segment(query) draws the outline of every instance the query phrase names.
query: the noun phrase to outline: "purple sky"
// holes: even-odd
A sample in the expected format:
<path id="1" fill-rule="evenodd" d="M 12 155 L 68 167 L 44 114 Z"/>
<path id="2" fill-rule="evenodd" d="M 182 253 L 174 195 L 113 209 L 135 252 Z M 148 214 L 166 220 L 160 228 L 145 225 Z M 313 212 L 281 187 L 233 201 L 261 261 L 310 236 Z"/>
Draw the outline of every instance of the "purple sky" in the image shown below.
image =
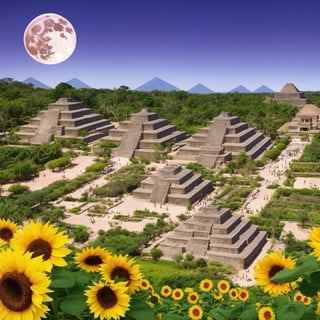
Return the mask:
<path id="1" fill-rule="evenodd" d="M 99 0 L 0 0 L 0 78 L 9 77 L 21 81 L 31 76 L 52 87 L 75 77 L 96 88 L 116 88 L 124 84 L 134 89 L 156 76 L 184 90 L 188 90 L 198 83 L 202 83 L 214 91 L 219 92 L 228 91 L 241 84 L 252 91 L 264 84 L 276 91 L 280 90 L 286 82 L 292 82 L 301 90 L 320 90 L 320 2 L 316 0 L 267 0 L 256 1 L 248 0 L 124 0 L 120 1 Z M 23 36 L 25 28 L 32 19 L 41 14 L 50 12 L 60 14 L 72 22 L 77 34 L 77 47 L 72 56 L 62 63 L 54 65 L 41 64 L 32 59 L 24 49 Z"/>

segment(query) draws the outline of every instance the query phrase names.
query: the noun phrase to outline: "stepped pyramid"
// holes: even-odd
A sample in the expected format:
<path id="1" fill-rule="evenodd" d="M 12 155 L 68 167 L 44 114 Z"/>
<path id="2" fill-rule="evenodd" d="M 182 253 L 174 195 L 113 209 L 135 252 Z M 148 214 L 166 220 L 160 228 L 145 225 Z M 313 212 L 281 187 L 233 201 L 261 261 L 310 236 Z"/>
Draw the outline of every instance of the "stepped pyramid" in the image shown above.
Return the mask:
<path id="1" fill-rule="evenodd" d="M 157 146 L 161 145 L 165 147 L 168 142 L 175 143 L 186 138 L 186 132 L 181 132 L 176 130 L 176 126 L 169 124 L 167 120 L 159 118 L 157 113 L 152 112 L 148 109 L 142 109 L 142 112 L 131 114 L 131 117 L 129 121 L 120 122 L 118 128 L 110 130 L 108 136 L 103 139 L 104 140 L 114 142 L 119 144 L 119 148 L 113 149 L 113 156 L 145 158 L 152 160 L 157 160 L 158 151 L 157 150 Z"/>
<path id="2" fill-rule="evenodd" d="M 141 187 L 134 190 L 133 193 L 134 197 L 142 199 L 146 199 L 152 202 L 161 204 L 168 203 L 183 205 L 188 205 L 194 203 L 202 198 L 213 190 L 212 183 L 208 180 L 202 180 L 201 174 L 194 174 L 192 170 L 188 169 L 183 169 L 180 165 L 170 164 L 164 167 L 157 172 L 141 182 Z"/>
<path id="3" fill-rule="evenodd" d="M 114 128 L 114 126 L 108 119 L 103 119 L 101 115 L 92 113 L 92 109 L 88 108 L 85 108 L 83 102 L 77 102 L 70 98 L 60 98 L 59 100 L 48 105 L 48 110 L 43 110 L 39 112 L 37 116 L 29 121 L 29 124 L 21 126 L 20 131 L 16 133 L 22 141 L 30 142 L 31 144 L 38 145 L 46 142 L 50 142 L 57 138 L 75 138 L 82 139 L 88 142 L 96 140 L 106 135 L 110 129 Z"/>
<path id="4" fill-rule="evenodd" d="M 175 157 L 176 159 L 196 161 L 206 167 L 213 168 L 218 167 L 227 161 L 229 161 L 236 157 L 239 153 L 244 152 L 251 158 L 255 159 L 261 155 L 271 144 L 271 140 L 269 137 L 265 137 L 262 132 L 257 132 L 255 128 L 249 128 L 248 123 L 241 122 L 239 118 L 228 112 L 221 112 L 219 116 L 208 122 L 207 127 L 201 128 L 198 133 L 185 140 L 186 145 L 179 150 Z"/>
<path id="5" fill-rule="evenodd" d="M 291 83 L 286 83 L 279 93 L 275 93 L 274 101 L 281 102 L 291 104 L 295 106 L 300 110 L 305 104 L 309 104 L 312 102 L 311 101 L 305 98 L 303 93 L 299 91 L 295 85 Z"/>
<path id="6" fill-rule="evenodd" d="M 166 240 L 158 246 L 163 252 L 165 258 L 174 259 L 177 254 L 189 253 L 198 258 L 202 257 L 210 261 L 217 261 L 227 265 L 231 265 L 238 269 L 247 269 L 256 258 L 264 246 L 267 240 L 265 231 L 261 231 L 247 219 L 243 219 L 237 214 L 232 215 L 230 209 L 210 205 L 202 208 L 192 217 L 186 221 L 182 222 L 177 228 L 167 234 Z"/>

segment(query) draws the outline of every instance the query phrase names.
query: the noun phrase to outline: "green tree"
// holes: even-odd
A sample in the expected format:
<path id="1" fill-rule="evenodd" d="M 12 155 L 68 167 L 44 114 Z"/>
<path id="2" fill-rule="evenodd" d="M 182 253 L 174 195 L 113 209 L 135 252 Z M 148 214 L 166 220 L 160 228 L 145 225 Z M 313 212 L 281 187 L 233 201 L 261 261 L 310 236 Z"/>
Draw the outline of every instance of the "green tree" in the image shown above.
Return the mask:
<path id="1" fill-rule="evenodd" d="M 153 260 L 155 261 L 159 261 L 160 259 L 163 255 L 163 251 L 161 249 L 157 248 L 153 248 L 150 252 Z"/>

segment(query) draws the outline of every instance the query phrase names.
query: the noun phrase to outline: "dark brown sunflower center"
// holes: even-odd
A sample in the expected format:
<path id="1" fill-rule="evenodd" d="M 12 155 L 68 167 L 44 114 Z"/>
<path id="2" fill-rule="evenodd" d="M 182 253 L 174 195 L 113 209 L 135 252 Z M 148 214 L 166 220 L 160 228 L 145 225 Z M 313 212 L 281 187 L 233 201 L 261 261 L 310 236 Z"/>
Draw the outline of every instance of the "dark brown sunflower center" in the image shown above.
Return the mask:
<path id="1" fill-rule="evenodd" d="M 269 272 L 269 277 L 271 278 L 277 273 L 282 270 L 283 270 L 283 267 L 278 265 L 274 265 L 274 267 L 273 265 Z"/>
<path id="2" fill-rule="evenodd" d="M 0 281 L 0 300 L 8 309 L 16 312 L 20 312 L 25 310 L 29 308 L 32 303 L 32 295 L 31 284 L 28 278 L 23 274 L 13 271 L 15 272 L 8 272 L 4 274 Z"/>
<path id="3" fill-rule="evenodd" d="M 7 242 L 13 237 L 13 233 L 11 229 L 9 228 L 1 228 L 0 231 L 0 238 Z"/>
<path id="4" fill-rule="evenodd" d="M 113 269 L 111 273 L 111 278 L 113 281 L 116 277 L 130 281 L 130 276 L 129 271 L 121 267 L 117 267 Z"/>
<path id="5" fill-rule="evenodd" d="M 197 318 L 200 314 L 200 311 L 197 309 L 193 309 L 192 313 L 194 317 L 195 315 Z"/>
<path id="6" fill-rule="evenodd" d="M 87 257 L 84 261 L 85 264 L 87 265 L 94 266 L 102 264 L 103 261 L 100 256 L 96 255 L 94 255 Z"/>
<path id="7" fill-rule="evenodd" d="M 117 304 L 117 297 L 113 290 L 111 288 L 107 287 L 104 287 L 98 291 L 97 295 L 97 299 L 100 305 L 105 309 L 111 308 L 115 305 Z"/>
<path id="8" fill-rule="evenodd" d="M 43 260 L 47 260 L 51 257 L 52 249 L 50 243 L 42 239 L 36 239 L 29 244 L 26 250 L 33 253 L 32 256 L 33 258 L 39 256 L 43 255 Z"/>

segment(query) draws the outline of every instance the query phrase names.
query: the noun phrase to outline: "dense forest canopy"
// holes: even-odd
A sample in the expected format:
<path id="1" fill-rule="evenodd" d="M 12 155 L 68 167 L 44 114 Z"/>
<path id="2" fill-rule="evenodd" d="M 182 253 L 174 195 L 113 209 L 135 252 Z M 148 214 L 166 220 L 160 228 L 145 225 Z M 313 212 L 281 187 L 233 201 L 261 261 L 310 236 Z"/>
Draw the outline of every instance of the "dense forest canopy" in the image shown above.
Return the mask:
<path id="1" fill-rule="evenodd" d="M 61 97 L 70 97 L 85 103 L 86 107 L 92 108 L 94 112 L 99 113 L 112 121 L 120 121 L 130 118 L 131 113 L 138 112 L 143 108 L 149 108 L 153 111 L 158 113 L 160 117 L 167 119 L 180 130 L 184 130 L 191 134 L 196 132 L 199 128 L 204 126 L 222 111 L 227 111 L 238 117 L 243 121 L 274 138 L 280 126 L 293 118 L 297 110 L 294 106 L 287 104 L 274 102 L 272 94 L 252 93 L 241 94 L 237 93 L 191 94 L 184 91 L 164 92 L 158 91 L 146 92 L 132 91 L 126 86 L 122 86 L 117 89 L 76 89 L 66 83 L 60 83 L 53 89 L 43 89 L 35 88 L 30 84 L 25 84 L 9 78 L 0 80 L 0 131 L 14 131 L 21 125 L 27 123 L 29 119 L 35 116 L 39 110 L 47 108 L 48 104 L 54 102 Z M 320 94 L 316 92 L 308 92 L 306 96 L 315 103 L 320 103 Z"/>

